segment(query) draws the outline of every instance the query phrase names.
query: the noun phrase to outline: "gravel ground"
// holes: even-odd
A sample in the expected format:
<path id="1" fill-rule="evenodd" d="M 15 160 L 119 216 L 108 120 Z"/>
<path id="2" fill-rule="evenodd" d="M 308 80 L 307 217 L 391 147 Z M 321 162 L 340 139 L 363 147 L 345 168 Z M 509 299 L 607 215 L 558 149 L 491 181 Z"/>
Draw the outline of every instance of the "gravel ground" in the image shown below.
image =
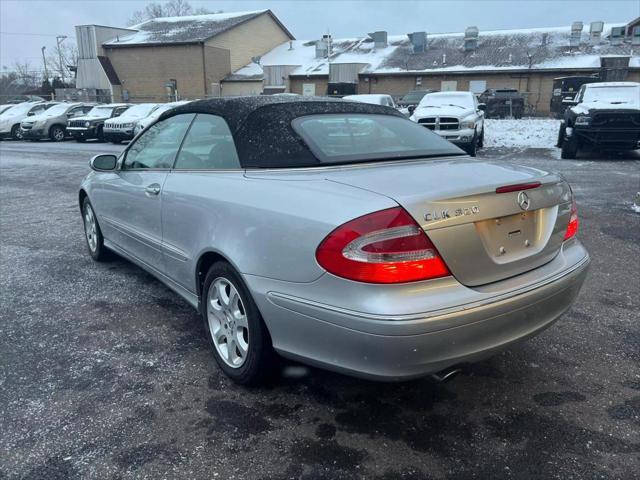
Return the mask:
<path id="1" fill-rule="evenodd" d="M 640 246 L 640 217 L 630 207 L 640 186 L 640 155 L 561 161 L 554 149 L 486 148 L 482 155 L 497 162 L 512 160 L 531 166 L 560 171 L 572 182 L 580 208 L 582 238 L 593 258 L 590 274 L 576 304 L 555 326 L 530 341 L 476 365 L 444 385 L 428 379 L 398 384 L 379 384 L 288 363 L 271 386 L 250 390 L 233 385 L 216 368 L 197 315 L 186 303 L 146 273 L 122 259 L 97 265 L 86 254 L 76 190 L 86 172 L 89 155 L 123 148 L 100 144 L 1 142 L 0 157 L 0 479 L 122 479 L 126 478 L 253 479 L 419 479 L 516 478 L 559 479 L 640 478 Z"/>

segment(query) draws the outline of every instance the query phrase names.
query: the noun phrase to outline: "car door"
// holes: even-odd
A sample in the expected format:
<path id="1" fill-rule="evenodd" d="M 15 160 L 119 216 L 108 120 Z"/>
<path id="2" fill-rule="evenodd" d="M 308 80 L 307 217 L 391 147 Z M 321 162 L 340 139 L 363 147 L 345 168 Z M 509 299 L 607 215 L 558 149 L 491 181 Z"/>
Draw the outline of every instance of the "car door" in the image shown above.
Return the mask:
<path id="1" fill-rule="evenodd" d="M 161 203 L 162 203 L 162 189 L 169 171 L 172 166 L 184 136 L 195 114 L 184 114 L 171 117 L 155 124 L 129 146 L 121 158 L 119 168 L 115 174 L 101 184 L 101 193 L 98 202 L 102 219 L 108 226 L 108 234 L 114 243 L 135 259 L 160 272 L 163 271 Z"/>
<path id="2" fill-rule="evenodd" d="M 163 192 L 162 220 L 163 224 L 163 240 L 165 252 L 166 275 L 184 288 L 195 293 L 195 262 L 204 249 L 215 249 L 221 238 L 229 234 L 230 229 L 225 226 L 222 219 L 234 216 L 228 213 L 237 207 L 237 183 L 245 181 L 231 133 L 225 120 L 218 116 L 206 114 L 198 114 L 193 122 L 178 154 L 174 168 L 167 176 Z"/>

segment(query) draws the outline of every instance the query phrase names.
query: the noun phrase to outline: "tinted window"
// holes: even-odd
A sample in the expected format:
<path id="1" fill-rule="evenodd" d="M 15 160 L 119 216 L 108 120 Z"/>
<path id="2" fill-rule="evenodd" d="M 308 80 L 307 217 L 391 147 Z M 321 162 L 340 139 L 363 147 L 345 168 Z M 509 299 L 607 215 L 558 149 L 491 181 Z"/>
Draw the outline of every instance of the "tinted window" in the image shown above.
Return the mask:
<path id="1" fill-rule="evenodd" d="M 85 107 L 79 106 L 81 107 L 76 107 L 71 109 L 67 112 L 67 116 L 72 117 L 83 115 L 86 111 L 86 107 Z"/>
<path id="2" fill-rule="evenodd" d="M 301 117 L 293 121 L 294 129 L 302 136 L 321 163 L 327 164 L 334 163 L 360 162 L 371 160 L 406 158 L 461 154 L 462 151 L 446 140 L 410 120 L 388 115 L 344 114 L 329 114 Z"/>
<path id="3" fill-rule="evenodd" d="M 124 169 L 170 168 L 172 167 L 177 152 L 184 136 L 194 116 L 193 114 L 185 114 L 172 117 L 155 124 L 146 130 L 131 146 L 127 151 L 123 166 Z"/>
<path id="4" fill-rule="evenodd" d="M 186 137 L 177 159 L 175 169 L 235 169 L 240 168 L 240 164 L 232 136 L 227 124 L 221 117 L 207 114 L 198 114 L 191 127 Z"/>
<path id="5" fill-rule="evenodd" d="M 117 117 L 123 114 L 129 107 L 130 106 L 125 106 L 121 107 L 116 107 L 113 112 L 112 117 Z"/>

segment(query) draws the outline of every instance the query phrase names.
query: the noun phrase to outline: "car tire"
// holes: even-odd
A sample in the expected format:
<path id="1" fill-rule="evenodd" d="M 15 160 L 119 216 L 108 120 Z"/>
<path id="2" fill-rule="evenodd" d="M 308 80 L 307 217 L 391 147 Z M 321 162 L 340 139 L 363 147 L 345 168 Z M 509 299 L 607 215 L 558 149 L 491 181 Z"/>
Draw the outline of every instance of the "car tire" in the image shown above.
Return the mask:
<path id="1" fill-rule="evenodd" d="M 59 142 L 63 141 L 65 138 L 65 129 L 62 127 L 58 125 L 54 125 L 49 131 L 49 135 L 52 141 Z"/>
<path id="2" fill-rule="evenodd" d="M 566 132 L 566 128 L 564 123 L 563 121 L 560 126 L 558 133 L 557 144 L 556 142 L 556 147 L 561 148 L 562 148 L 563 143 Z"/>
<path id="3" fill-rule="evenodd" d="M 123 142 L 120 140 L 111 140 L 111 143 L 115 145 L 119 145 Z"/>
<path id="4" fill-rule="evenodd" d="M 478 141 L 478 148 L 483 148 L 484 146 L 484 129 L 483 129 Z"/>
<path id="5" fill-rule="evenodd" d="M 475 157 L 477 153 L 478 143 L 478 139 L 477 132 L 475 132 L 471 142 L 469 145 L 465 146 L 465 150 L 470 157 Z"/>
<path id="6" fill-rule="evenodd" d="M 86 139 L 81 137 L 77 137 L 75 138 L 76 142 L 80 143 L 84 143 L 86 140 Z"/>
<path id="7" fill-rule="evenodd" d="M 225 375 L 238 384 L 251 385 L 263 383 L 272 371 L 275 355 L 272 345 L 271 338 L 258 309 L 241 277 L 229 263 L 221 261 L 212 265 L 206 275 L 202 290 L 201 313 L 216 362 Z"/>
<path id="8" fill-rule="evenodd" d="M 98 141 L 102 142 L 106 141 L 105 140 L 102 127 L 98 127 L 97 133 L 96 136 Z"/>
<path id="9" fill-rule="evenodd" d="M 82 210 L 82 215 L 86 241 L 90 256 L 96 261 L 101 262 L 105 261 L 111 258 L 111 253 L 104 245 L 104 239 L 99 226 L 97 218 L 88 197 L 84 198 Z"/>
<path id="10" fill-rule="evenodd" d="M 563 137 L 561 149 L 561 159 L 576 159 L 579 146 L 576 138 L 573 135 L 569 138 L 566 137 L 566 131 Z"/>
<path id="11" fill-rule="evenodd" d="M 22 131 L 21 133 L 20 125 L 14 125 L 11 130 L 11 135 L 12 139 L 17 140 L 22 140 L 23 138 Z"/>

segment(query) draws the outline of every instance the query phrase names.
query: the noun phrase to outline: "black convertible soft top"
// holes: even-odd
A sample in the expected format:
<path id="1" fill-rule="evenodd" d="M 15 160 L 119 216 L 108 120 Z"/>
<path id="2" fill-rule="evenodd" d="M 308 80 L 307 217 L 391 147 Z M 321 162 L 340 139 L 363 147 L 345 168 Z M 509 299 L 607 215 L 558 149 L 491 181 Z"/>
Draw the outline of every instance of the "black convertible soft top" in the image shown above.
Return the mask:
<path id="1" fill-rule="evenodd" d="M 233 135 L 242 168 L 269 168 L 314 166 L 320 163 L 303 140 L 292 128 L 292 120 L 305 115 L 341 113 L 380 114 L 406 118 L 403 114 L 392 108 L 384 106 L 346 101 L 324 97 L 280 96 L 264 96 L 217 98 L 195 101 L 175 108 L 164 113 L 159 120 L 179 114 L 190 113 L 201 113 L 217 115 L 225 119 Z"/>

